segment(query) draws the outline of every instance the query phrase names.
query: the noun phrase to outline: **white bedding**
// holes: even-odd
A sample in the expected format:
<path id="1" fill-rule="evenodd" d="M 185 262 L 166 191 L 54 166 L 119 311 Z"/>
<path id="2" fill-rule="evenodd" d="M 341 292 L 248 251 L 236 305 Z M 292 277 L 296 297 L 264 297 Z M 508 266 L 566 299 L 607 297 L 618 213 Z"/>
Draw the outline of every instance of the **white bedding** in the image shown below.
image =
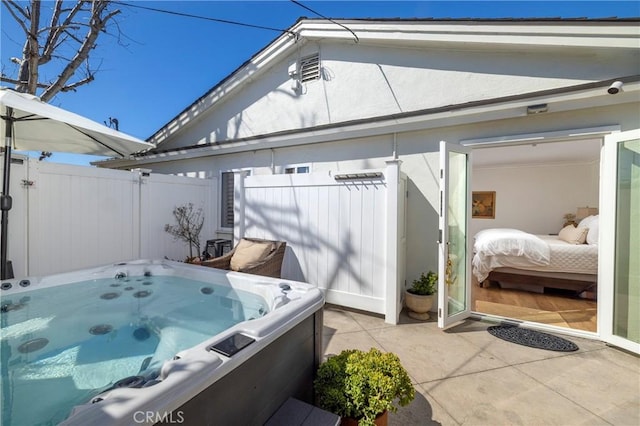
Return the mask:
<path id="1" fill-rule="evenodd" d="M 570 244 L 560 239 L 556 236 L 544 235 L 533 235 L 520 230 L 500 228 L 483 230 L 476 234 L 474 246 L 474 255 L 472 263 L 474 275 L 480 283 L 484 281 L 492 270 L 501 267 L 507 267 L 537 271 L 597 274 L 597 246 L 585 244 Z"/>

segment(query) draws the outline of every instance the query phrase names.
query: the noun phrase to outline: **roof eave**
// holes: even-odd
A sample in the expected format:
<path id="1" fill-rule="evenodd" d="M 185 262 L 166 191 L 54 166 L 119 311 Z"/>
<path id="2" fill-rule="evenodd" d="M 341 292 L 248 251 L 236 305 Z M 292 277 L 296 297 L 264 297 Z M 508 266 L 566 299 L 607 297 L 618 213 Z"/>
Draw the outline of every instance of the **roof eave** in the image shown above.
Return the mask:
<path id="1" fill-rule="evenodd" d="M 607 48 L 638 49 L 640 41 L 639 19 L 607 19 L 464 19 L 460 20 L 440 19 L 382 19 L 378 20 L 362 19 L 337 19 L 356 34 L 360 43 L 390 44 L 436 46 L 463 46 L 470 48 L 490 45 L 508 47 L 532 47 Z M 185 127 L 184 122 L 192 124 L 207 110 L 245 84 L 258 76 L 274 62 L 291 52 L 301 40 L 316 40 L 329 39 L 355 42 L 354 35 L 331 20 L 323 19 L 299 19 L 295 24 L 249 59 L 228 76 L 150 136 L 147 141 L 157 145 Z M 398 24 L 409 29 L 398 31 Z M 554 28 L 553 33 L 548 30 Z"/>
<path id="2" fill-rule="evenodd" d="M 478 101 L 460 105 L 451 105 L 432 109 L 372 118 L 305 129 L 298 129 L 219 143 L 192 146 L 163 151 L 134 158 L 106 160 L 95 164 L 103 167 L 118 168 L 139 167 L 146 164 L 234 153 L 259 149 L 269 149 L 287 146 L 310 144 L 332 140 L 365 137 L 378 134 L 414 131 L 429 128 L 466 124 L 483 121 L 514 118 L 526 115 L 526 107 L 534 103 L 549 103 L 552 111 L 559 112 L 573 108 L 579 103 L 581 108 L 596 107 L 620 102 L 622 98 L 629 98 L 628 102 L 636 101 L 640 88 L 640 75 L 626 77 L 500 98 Z M 606 95 L 606 90 L 615 79 L 625 82 L 623 95 Z M 563 103 L 573 106 L 558 107 Z"/>

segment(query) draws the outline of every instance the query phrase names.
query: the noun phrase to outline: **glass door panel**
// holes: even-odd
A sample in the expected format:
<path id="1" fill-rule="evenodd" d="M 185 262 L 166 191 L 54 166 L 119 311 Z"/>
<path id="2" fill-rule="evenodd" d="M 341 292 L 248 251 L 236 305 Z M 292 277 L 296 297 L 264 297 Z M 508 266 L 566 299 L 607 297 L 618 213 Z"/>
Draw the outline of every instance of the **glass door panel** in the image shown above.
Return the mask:
<path id="1" fill-rule="evenodd" d="M 614 283 L 613 334 L 636 343 L 640 343 L 640 139 L 618 143 L 618 158 L 616 188 L 616 214 Z"/>
<path id="2" fill-rule="evenodd" d="M 446 327 L 469 316 L 470 312 L 470 291 L 468 245 L 468 226 L 470 199 L 470 150 L 459 145 L 441 142 L 440 218 L 439 295 L 438 323 L 441 328 Z"/>
<path id="3" fill-rule="evenodd" d="M 602 298 L 603 308 L 598 322 L 602 339 L 612 344 L 640 354 L 640 129 L 608 135 L 605 139 L 605 159 L 603 165 L 603 182 L 601 218 L 599 241 L 600 270 L 602 278 L 599 282 L 599 302 Z"/>

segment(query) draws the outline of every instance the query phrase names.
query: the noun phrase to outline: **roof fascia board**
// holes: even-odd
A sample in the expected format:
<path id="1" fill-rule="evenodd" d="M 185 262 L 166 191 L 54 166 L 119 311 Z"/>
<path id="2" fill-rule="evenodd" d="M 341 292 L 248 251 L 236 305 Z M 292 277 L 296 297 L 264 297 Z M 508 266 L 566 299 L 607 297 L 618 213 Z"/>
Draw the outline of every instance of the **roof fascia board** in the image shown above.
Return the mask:
<path id="1" fill-rule="evenodd" d="M 603 95 L 603 86 L 588 89 L 550 95 L 538 95 L 512 101 L 495 103 L 472 107 L 461 106 L 457 109 L 452 109 L 440 112 L 420 114 L 406 117 L 363 120 L 356 123 L 346 123 L 341 126 L 319 129 L 303 130 L 282 135 L 273 135 L 244 140 L 171 151 L 136 158 L 107 160 L 103 163 L 116 167 L 128 167 L 146 164 L 229 154 L 249 151 L 306 145 L 339 140 L 361 138 L 394 133 L 417 131 L 443 127 L 464 125 L 487 121 L 515 118 L 526 116 L 527 106 L 541 102 L 551 104 L 553 112 L 561 112 L 579 109 L 603 106 L 620 103 L 620 95 Z M 640 91 L 640 81 L 625 82 L 624 95 L 629 102 L 637 102 Z"/>
<path id="2" fill-rule="evenodd" d="M 575 22 L 507 22 L 492 23 L 472 21 L 459 21 L 458 23 L 430 21 L 426 22 L 370 22 L 348 21 L 339 21 L 355 32 L 361 42 L 379 42 L 405 44 L 409 43 L 442 44 L 466 44 L 471 46 L 484 44 L 501 45 L 522 45 L 576 47 L 602 47 L 632 49 L 637 49 L 640 42 L 640 30 L 637 23 L 601 22 L 578 21 L 580 25 Z M 304 21 L 295 28 L 301 37 L 313 40 L 330 39 L 353 40 L 353 34 L 330 22 Z"/>
<path id="3" fill-rule="evenodd" d="M 485 45 L 537 46 L 594 47 L 637 49 L 640 44 L 640 28 L 636 22 L 551 21 L 547 22 L 530 21 L 500 22 L 472 21 L 394 21 L 389 22 L 377 21 L 339 20 L 357 34 L 362 43 L 413 44 L 422 43 L 426 45 L 478 47 Z M 193 103 L 151 136 L 148 141 L 157 144 L 172 134 L 190 125 L 179 126 L 175 123 L 193 122 L 187 118 L 199 115 L 247 82 L 255 78 L 274 61 L 282 55 L 286 55 L 297 44 L 309 40 L 329 39 L 354 41 L 353 34 L 328 20 L 300 20 L 290 28 L 289 33 L 285 33 L 256 54 L 219 84 Z M 299 34 L 297 38 L 292 38 L 291 33 Z"/>
<path id="4" fill-rule="evenodd" d="M 208 92 L 185 109 L 151 136 L 148 141 L 155 144 L 171 135 L 179 130 L 183 130 L 196 121 L 192 118 L 200 115 L 223 98 L 228 96 L 237 89 L 256 78 L 263 70 L 269 67 L 273 60 L 283 54 L 287 54 L 296 44 L 304 42 L 297 38 L 293 38 L 290 33 L 285 33 L 249 60 Z M 189 123 L 187 124 L 176 125 L 176 123 Z"/>

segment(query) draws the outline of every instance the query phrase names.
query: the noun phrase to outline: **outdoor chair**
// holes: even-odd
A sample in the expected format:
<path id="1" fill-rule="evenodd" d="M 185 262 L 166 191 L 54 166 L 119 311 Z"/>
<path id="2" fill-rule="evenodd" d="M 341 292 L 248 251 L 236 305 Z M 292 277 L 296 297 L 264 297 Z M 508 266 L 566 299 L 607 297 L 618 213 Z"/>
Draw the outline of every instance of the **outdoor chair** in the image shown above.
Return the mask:
<path id="1" fill-rule="evenodd" d="M 219 257 L 203 261 L 200 265 L 226 270 L 230 270 L 258 275 L 280 278 L 282 264 L 286 246 L 286 242 L 251 238 L 242 238 L 236 246 L 228 253 Z"/>

